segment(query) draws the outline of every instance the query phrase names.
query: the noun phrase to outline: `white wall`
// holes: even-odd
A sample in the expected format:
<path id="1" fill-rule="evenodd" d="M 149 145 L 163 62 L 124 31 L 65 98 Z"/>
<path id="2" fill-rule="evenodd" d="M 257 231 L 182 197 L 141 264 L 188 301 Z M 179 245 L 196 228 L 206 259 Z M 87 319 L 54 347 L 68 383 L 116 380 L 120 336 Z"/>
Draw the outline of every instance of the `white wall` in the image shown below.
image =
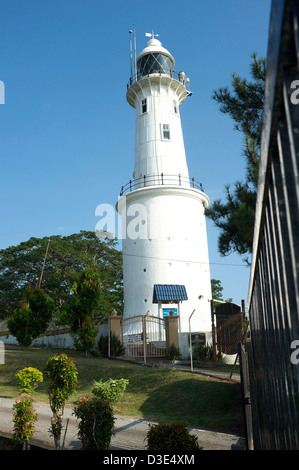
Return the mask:
<path id="1" fill-rule="evenodd" d="M 151 82 L 150 85 L 142 89 L 138 94 L 136 100 L 136 121 L 135 144 L 135 157 L 134 178 L 139 178 L 145 175 L 167 173 L 175 175 L 189 176 L 186 160 L 184 143 L 177 95 L 173 89 L 160 86 Z M 162 133 L 162 124 L 168 124 L 170 131 L 170 140 L 164 140 Z M 147 112 L 142 114 L 142 100 L 147 99 Z M 177 104 L 177 114 L 174 110 L 174 100 Z"/>
<path id="2" fill-rule="evenodd" d="M 74 344 L 72 336 L 68 332 L 63 334 L 49 335 L 34 339 L 31 346 L 34 347 L 40 347 L 68 349 L 74 349 Z M 12 334 L 7 336 L 0 336 L 0 340 L 5 344 L 12 345 L 17 345 L 19 344 L 16 338 Z M 101 335 L 106 336 L 108 333 L 108 324 L 100 325 L 98 333 L 96 337 L 96 345 Z"/>
<path id="3" fill-rule="evenodd" d="M 181 305 L 181 331 L 189 331 L 188 319 L 194 309 L 196 309 L 192 323 L 192 331 L 211 331 L 211 318 L 210 309 L 211 289 L 207 237 L 203 203 L 208 204 L 208 198 L 203 192 L 189 188 L 155 186 L 150 188 L 137 190 L 130 193 L 119 202 L 118 207 L 121 213 L 130 212 L 130 208 L 136 208 L 140 205 L 141 215 L 129 218 L 123 223 L 127 228 L 126 237 L 123 241 L 124 293 L 124 318 L 147 313 L 158 316 L 158 305 L 153 303 L 153 292 L 154 284 L 181 284 L 186 286 L 188 301 L 183 301 Z M 131 237 L 135 221 L 136 238 Z"/>

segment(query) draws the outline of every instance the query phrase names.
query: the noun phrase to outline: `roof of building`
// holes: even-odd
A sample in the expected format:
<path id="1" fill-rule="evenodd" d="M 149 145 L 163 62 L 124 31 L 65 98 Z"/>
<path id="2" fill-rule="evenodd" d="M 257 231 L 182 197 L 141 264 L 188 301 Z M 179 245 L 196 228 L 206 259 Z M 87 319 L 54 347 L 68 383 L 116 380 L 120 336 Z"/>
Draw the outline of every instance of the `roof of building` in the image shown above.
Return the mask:
<path id="1" fill-rule="evenodd" d="M 165 303 L 182 301 L 183 300 L 188 300 L 186 289 L 184 285 L 167 285 L 155 284 L 154 286 L 153 303 L 163 302 Z"/>
<path id="2" fill-rule="evenodd" d="M 147 43 L 146 47 L 143 49 L 137 58 L 137 61 L 143 56 L 147 54 L 154 53 L 158 53 L 163 54 L 169 57 L 172 61 L 174 67 L 175 61 L 173 57 L 168 50 L 163 47 L 160 41 L 155 38 L 152 37 Z"/>

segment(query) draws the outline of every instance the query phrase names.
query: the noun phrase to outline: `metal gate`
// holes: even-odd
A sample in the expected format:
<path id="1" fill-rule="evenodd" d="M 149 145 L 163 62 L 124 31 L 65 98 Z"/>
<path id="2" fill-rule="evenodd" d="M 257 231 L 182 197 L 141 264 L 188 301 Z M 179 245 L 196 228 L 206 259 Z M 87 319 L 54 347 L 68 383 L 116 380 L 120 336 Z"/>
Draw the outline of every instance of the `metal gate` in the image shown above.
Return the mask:
<path id="1" fill-rule="evenodd" d="M 239 352 L 240 368 L 241 386 L 241 390 L 243 410 L 244 421 L 245 427 L 245 434 L 246 450 L 254 450 L 253 437 L 252 413 L 251 402 L 251 393 L 249 375 L 248 362 L 248 358 L 244 346 L 239 342 Z"/>
<path id="2" fill-rule="evenodd" d="M 239 342 L 241 342 L 246 329 L 245 320 L 245 308 L 242 301 L 242 312 L 240 306 L 232 303 L 224 303 L 219 305 L 215 308 L 216 328 L 215 330 L 216 334 L 216 340 L 217 352 L 228 355 L 233 355 L 238 354 L 239 350 L 238 349 Z"/>
<path id="3" fill-rule="evenodd" d="M 121 337 L 122 343 L 125 348 L 125 352 L 124 357 L 143 357 L 145 364 L 147 357 L 166 357 L 166 345 L 165 324 L 165 320 L 155 316 L 147 315 L 138 315 L 121 320 Z"/>

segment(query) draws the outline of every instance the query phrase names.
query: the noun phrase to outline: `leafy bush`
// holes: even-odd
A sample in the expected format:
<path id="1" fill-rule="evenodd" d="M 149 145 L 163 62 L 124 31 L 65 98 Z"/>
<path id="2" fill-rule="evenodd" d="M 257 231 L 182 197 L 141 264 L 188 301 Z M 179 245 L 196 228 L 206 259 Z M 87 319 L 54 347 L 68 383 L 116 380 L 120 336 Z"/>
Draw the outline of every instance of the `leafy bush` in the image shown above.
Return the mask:
<path id="1" fill-rule="evenodd" d="M 193 360 L 209 361 L 213 360 L 213 345 L 211 344 L 208 344 L 204 345 L 199 345 L 194 347 L 193 356 Z"/>
<path id="2" fill-rule="evenodd" d="M 78 436 L 82 443 L 84 450 L 107 450 L 109 447 L 112 435 L 113 435 L 114 417 L 111 405 L 98 397 L 86 397 L 78 400 L 74 410 L 74 414 L 80 421 L 78 425 Z"/>
<path id="3" fill-rule="evenodd" d="M 95 381 L 93 383 L 94 389 L 93 387 L 92 393 L 96 396 L 100 398 L 104 401 L 114 402 L 118 400 L 118 399 L 122 397 L 129 382 L 129 380 L 123 379 L 114 379 L 116 380 L 110 378 L 108 381 L 104 382 L 103 383 L 101 379 L 99 382 Z"/>
<path id="4" fill-rule="evenodd" d="M 168 359 L 174 360 L 178 360 L 182 358 L 181 357 L 180 349 L 173 344 L 168 348 L 168 349 L 166 353 Z"/>
<path id="5" fill-rule="evenodd" d="M 77 368 L 73 360 L 65 354 L 62 353 L 58 355 L 56 354 L 47 361 L 45 368 L 45 373 L 51 382 L 48 388 L 49 401 L 53 416 L 51 420 L 51 424 L 50 433 L 53 435 L 56 448 L 59 448 L 60 444 L 60 438 L 62 427 L 62 417 L 66 401 L 75 390 L 78 384 L 77 380 L 78 374 Z"/>
<path id="6" fill-rule="evenodd" d="M 31 345 L 32 340 L 45 333 L 53 317 L 55 306 L 54 301 L 39 288 L 35 288 L 27 287 L 25 291 L 25 299 L 21 307 L 13 312 L 13 316 L 8 322 L 8 326 L 11 334 L 15 336 L 21 346 L 27 347 Z"/>
<path id="7" fill-rule="evenodd" d="M 112 334 L 110 336 L 110 356 L 115 357 L 119 357 L 124 355 L 125 353 L 125 349 L 122 343 L 116 335 Z M 108 336 L 101 336 L 99 339 L 98 344 L 98 348 L 100 352 L 104 357 L 108 357 Z"/>
<path id="8" fill-rule="evenodd" d="M 26 367 L 18 372 L 16 375 L 16 377 L 18 380 L 21 392 L 24 392 L 29 394 L 34 392 L 34 391 L 38 385 L 38 383 L 43 382 L 43 376 L 42 372 L 35 368 L 30 367 Z"/>
<path id="9" fill-rule="evenodd" d="M 161 421 L 157 424 L 149 425 L 149 430 L 146 437 L 148 450 L 159 451 L 191 451 L 202 450 L 198 443 L 198 439 L 196 435 L 189 434 L 186 423 L 177 421 L 170 424 L 168 424 Z"/>
<path id="10" fill-rule="evenodd" d="M 92 353 L 95 347 L 95 338 L 97 334 L 98 330 L 95 324 L 95 321 L 90 316 L 86 316 L 86 317 L 82 323 L 80 328 L 78 332 L 78 337 L 74 336 L 74 342 L 75 348 L 79 351 L 85 352 L 86 357 L 88 353 Z"/>
<path id="11" fill-rule="evenodd" d="M 17 444 L 21 444 L 25 447 L 28 446 L 29 442 L 33 435 L 35 430 L 35 422 L 39 419 L 33 407 L 32 398 L 27 397 L 15 402 L 13 406 L 14 412 L 14 416 L 13 420 L 14 424 L 13 433 L 13 441 Z"/>

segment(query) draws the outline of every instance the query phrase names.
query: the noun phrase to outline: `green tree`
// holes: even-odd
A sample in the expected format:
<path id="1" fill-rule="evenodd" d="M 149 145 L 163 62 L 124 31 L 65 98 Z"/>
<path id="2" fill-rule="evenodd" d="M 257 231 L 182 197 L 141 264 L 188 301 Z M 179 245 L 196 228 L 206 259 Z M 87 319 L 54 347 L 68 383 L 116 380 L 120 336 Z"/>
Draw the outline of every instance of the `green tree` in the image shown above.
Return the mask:
<path id="1" fill-rule="evenodd" d="M 218 304 L 221 302 L 217 302 L 217 301 L 226 302 L 232 302 L 233 299 L 231 298 L 227 299 L 224 301 L 223 296 L 223 288 L 220 280 L 212 279 L 211 278 L 211 283 L 212 297 L 214 302 L 214 306 L 220 305 Z"/>
<path id="2" fill-rule="evenodd" d="M 78 233 L 63 237 L 59 235 L 51 236 L 51 240 L 44 269 L 41 287 L 54 300 L 56 310 L 60 310 L 68 299 L 73 285 L 78 280 L 79 274 L 89 266 L 98 273 L 101 279 L 102 293 L 102 300 L 97 309 L 97 317 L 101 319 L 109 316 L 114 309 L 122 315 L 123 303 L 122 262 L 122 253 L 117 248 L 117 241 L 107 239 L 99 240 L 94 232 L 82 231 Z M 11 316 L 13 311 L 18 308 L 24 297 L 24 288 L 29 285 L 38 286 L 49 237 L 41 238 L 31 238 L 27 241 L 0 251 L 0 318 L 5 318 Z"/>
<path id="3" fill-rule="evenodd" d="M 12 317 L 8 322 L 8 326 L 10 331 L 22 346 L 29 347 L 33 340 L 44 333 L 48 327 L 53 317 L 54 311 L 54 301 L 39 288 L 34 289 L 28 286 L 25 291 L 25 301 L 19 309 L 15 310 Z"/>
<path id="4" fill-rule="evenodd" d="M 62 417 L 64 412 L 64 408 L 69 397 L 73 394 L 77 387 L 78 383 L 78 371 L 74 361 L 70 357 L 63 353 L 58 355 L 56 354 L 47 361 L 44 372 L 46 376 L 50 381 L 48 388 L 49 403 L 53 414 L 51 421 L 50 433 L 53 435 L 56 449 L 60 449 L 60 440 L 62 429 Z"/>
<path id="5" fill-rule="evenodd" d="M 84 350 L 86 354 L 92 349 L 94 348 L 95 337 L 97 333 L 96 324 L 96 315 L 97 309 L 101 300 L 101 284 L 99 276 L 97 272 L 89 268 L 88 268 L 82 272 L 77 282 L 74 283 L 69 302 L 66 304 L 66 308 L 62 310 L 59 323 L 65 324 L 71 327 L 71 331 L 75 336 L 75 346 L 79 349 Z"/>
<path id="6" fill-rule="evenodd" d="M 19 383 L 19 385 L 20 391 L 29 394 L 34 392 L 38 385 L 38 383 L 43 382 L 43 376 L 42 372 L 35 368 L 31 367 L 26 367 L 21 370 L 15 375 Z"/>
<path id="7" fill-rule="evenodd" d="M 211 279 L 211 283 L 212 295 L 213 300 L 223 300 L 222 294 L 223 292 L 223 288 L 221 285 L 221 280 Z"/>
<path id="8" fill-rule="evenodd" d="M 13 406 L 14 414 L 13 421 L 14 425 L 13 430 L 13 440 L 16 444 L 20 444 L 23 446 L 23 450 L 29 449 L 29 444 L 30 440 L 33 436 L 35 431 L 35 422 L 38 421 L 38 416 L 33 406 L 33 399 L 29 397 L 25 397 L 20 400 L 17 400 Z"/>
<path id="9" fill-rule="evenodd" d="M 114 430 L 114 422 L 115 420 L 112 406 L 109 401 L 105 401 L 100 397 L 87 397 L 79 398 L 74 409 L 74 414 L 78 421 L 79 419 L 78 428 L 78 436 L 82 443 L 83 450 L 108 450 Z"/>
<path id="10" fill-rule="evenodd" d="M 246 162 L 245 181 L 237 181 L 233 189 L 229 185 L 225 185 L 225 201 L 216 200 L 206 212 L 207 216 L 211 218 L 220 231 L 218 242 L 218 250 L 221 255 L 225 256 L 234 251 L 240 254 L 249 256 L 252 250 L 255 211 L 260 151 L 263 105 L 266 67 L 264 58 L 258 58 L 254 52 L 250 66 L 252 81 L 240 77 L 236 73 L 232 74 L 232 91 L 225 87 L 214 92 L 213 98 L 220 106 L 220 111 L 230 116 L 234 120 L 236 130 L 243 134 L 243 156 Z"/>

